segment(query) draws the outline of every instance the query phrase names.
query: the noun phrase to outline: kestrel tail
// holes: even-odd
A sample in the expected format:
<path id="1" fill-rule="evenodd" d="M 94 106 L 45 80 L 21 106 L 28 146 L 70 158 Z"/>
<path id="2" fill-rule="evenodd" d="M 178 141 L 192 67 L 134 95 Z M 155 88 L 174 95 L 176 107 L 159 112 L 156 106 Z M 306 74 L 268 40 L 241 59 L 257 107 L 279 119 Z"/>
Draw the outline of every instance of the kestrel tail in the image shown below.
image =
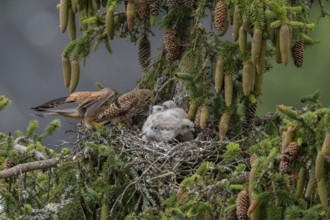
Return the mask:
<path id="1" fill-rule="evenodd" d="M 99 91 L 87 91 L 77 92 L 73 93 L 67 97 L 58 98 L 47 102 L 39 106 L 31 108 L 38 112 L 37 116 L 59 115 L 70 118 L 81 120 L 85 123 L 86 127 L 90 128 L 97 127 L 103 127 L 95 121 L 99 114 L 105 111 L 117 97 L 117 91 L 110 89 L 103 89 Z M 74 108 L 70 108 L 58 109 L 58 107 L 70 103 L 75 103 L 79 105 Z"/>
<path id="2" fill-rule="evenodd" d="M 122 95 L 115 101 L 111 104 L 109 108 L 105 109 L 98 117 L 96 121 L 102 124 L 106 124 L 110 122 L 117 124 L 123 122 L 129 124 L 132 117 L 144 111 L 147 106 L 154 101 L 154 95 L 152 91 L 148 89 L 138 89 L 131 91 Z"/>

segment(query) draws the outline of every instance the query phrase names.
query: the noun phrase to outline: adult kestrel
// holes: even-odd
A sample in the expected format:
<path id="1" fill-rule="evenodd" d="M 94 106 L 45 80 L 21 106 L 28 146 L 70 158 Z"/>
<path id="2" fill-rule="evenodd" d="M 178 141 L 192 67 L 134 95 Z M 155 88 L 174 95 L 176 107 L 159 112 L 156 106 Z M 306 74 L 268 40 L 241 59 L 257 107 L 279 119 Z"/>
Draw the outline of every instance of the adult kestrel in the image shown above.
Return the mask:
<path id="1" fill-rule="evenodd" d="M 31 108 L 34 110 L 40 112 L 37 116 L 58 115 L 75 119 L 82 120 L 87 128 L 101 127 L 103 126 L 95 121 L 99 116 L 102 113 L 110 107 L 117 97 L 117 91 L 107 88 L 98 91 L 85 91 L 72 93 L 68 97 L 64 97 L 52 100 L 45 103 L 39 106 Z M 70 108 L 58 109 L 58 107 L 68 103 L 76 103 L 79 105 L 74 108 Z"/>
<path id="2" fill-rule="evenodd" d="M 138 89 L 131 91 L 122 95 L 100 114 L 99 115 L 96 121 L 102 124 L 106 124 L 109 122 L 115 123 L 117 124 L 123 122 L 129 124 L 132 117 L 142 112 L 148 105 L 154 101 L 154 95 L 152 91 L 148 89 Z"/>

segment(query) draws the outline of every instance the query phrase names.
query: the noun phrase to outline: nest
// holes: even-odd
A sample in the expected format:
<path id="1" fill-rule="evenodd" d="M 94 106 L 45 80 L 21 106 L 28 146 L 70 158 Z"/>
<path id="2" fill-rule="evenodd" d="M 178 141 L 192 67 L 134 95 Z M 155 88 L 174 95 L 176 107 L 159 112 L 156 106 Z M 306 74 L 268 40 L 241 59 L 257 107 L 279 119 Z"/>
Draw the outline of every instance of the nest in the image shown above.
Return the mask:
<path id="1" fill-rule="evenodd" d="M 97 139 L 90 133 L 81 133 L 83 136 L 78 137 L 77 146 L 80 152 L 82 147 L 86 158 L 92 155 L 91 150 L 83 146 L 83 141 L 78 141 L 83 139 L 88 141 L 113 147 L 117 155 L 120 155 L 128 158 L 126 166 L 132 181 L 127 185 L 125 189 L 113 204 L 112 210 L 121 202 L 128 188 L 133 187 L 141 194 L 141 200 L 136 205 L 136 211 L 144 210 L 149 207 L 159 207 L 162 200 L 172 195 L 179 189 L 179 183 L 185 178 L 194 174 L 203 161 L 208 161 L 216 163 L 221 160 L 221 156 L 225 150 L 225 146 L 229 143 L 224 141 L 204 140 L 199 140 L 200 137 L 206 138 L 207 134 L 203 133 L 193 141 L 188 142 L 176 143 L 155 142 L 147 144 L 140 139 L 136 131 L 125 129 L 111 128 L 109 133 L 97 137 Z"/>

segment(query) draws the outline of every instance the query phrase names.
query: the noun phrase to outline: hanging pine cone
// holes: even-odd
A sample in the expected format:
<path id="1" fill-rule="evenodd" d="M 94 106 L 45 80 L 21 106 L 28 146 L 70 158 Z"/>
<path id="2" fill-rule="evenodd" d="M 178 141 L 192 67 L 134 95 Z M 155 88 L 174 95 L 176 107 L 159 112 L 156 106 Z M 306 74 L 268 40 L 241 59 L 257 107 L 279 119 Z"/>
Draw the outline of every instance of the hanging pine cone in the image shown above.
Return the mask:
<path id="1" fill-rule="evenodd" d="M 171 28 L 168 28 L 164 30 L 164 42 L 166 53 L 166 59 L 170 62 L 172 62 L 178 59 L 180 59 L 179 58 L 181 54 L 181 44 L 180 40 L 176 37 L 176 35 L 175 31 Z"/>
<path id="2" fill-rule="evenodd" d="M 127 18 L 127 23 L 128 29 L 129 31 L 133 31 L 135 22 L 136 10 L 135 5 L 134 3 L 129 1 L 127 4 L 126 14 Z"/>
<path id="3" fill-rule="evenodd" d="M 167 6 L 169 9 L 170 10 L 171 10 L 178 6 L 179 4 L 179 0 L 167 0 Z"/>
<path id="4" fill-rule="evenodd" d="M 236 215 L 237 213 L 238 220 L 247 220 L 249 219 L 247 213 L 250 204 L 249 203 L 249 195 L 247 190 L 243 190 L 238 194 L 237 199 L 237 203 L 236 201 L 237 206 Z"/>
<path id="5" fill-rule="evenodd" d="M 145 20 L 146 19 L 149 17 L 149 8 L 148 1 L 146 0 L 137 0 L 137 12 L 138 16 L 141 20 Z"/>
<path id="6" fill-rule="evenodd" d="M 196 0 L 183 0 L 183 4 L 185 8 L 186 7 L 188 9 L 194 9 L 196 5 Z"/>
<path id="7" fill-rule="evenodd" d="M 160 0 L 149 0 L 149 4 L 150 14 L 153 16 L 157 16 L 159 15 L 160 7 Z"/>
<path id="8" fill-rule="evenodd" d="M 204 103 L 201 107 L 200 116 L 200 120 L 199 124 L 201 129 L 205 129 L 207 126 L 207 125 L 209 114 L 208 106 L 205 104 Z"/>
<path id="9" fill-rule="evenodd" d="M 243 95 L 245 96 L 249 96 L 253 90 L 255 77 L 255 69 L 253 64 L 251 60 L 248 60 L 243 63 L 242 78 Z"/>
<path id="10" fill-rule="evenodd" d="M 139 62 L 143 70 L 147 70 L 146 69 L 149 65 L 149 59 L 151 54 L 150 43 L 150 42 L 146 36 L 145 36 L 140 40 L 139 47 Z"/>
<path id="11" fill-rule="evenodd" d="M 301 67 L 303 63 L 304 51 L 304 44 L 302 40 L 298 40 L 292 47 L 291 49 L 291 53 L 294 63 L 296 67 Z"/>
<path id="12" fill-rule="evenodd" d="M 200 118 L 201 120 L 201 114 L 202 106 L 198 107 L 195 117 L 194 124 L 196 128 L 201 129 Z"/>
<path id="13" fill-rule="evenodd" d="M 280 164 L 279 169 L 281 173 L 287 173 L 291 170 L 293 162 L 295 160 L 299 150 L 297 142 L 292 142 L 286 147 L 285 147 L 281 154 L 281 160 Z"/>
<path id="14" fill-rule="evenodd" d="M 282 58 L 282 61 L 285 66 L 287 65 L 289 60 L 290 46 L 290 30 L 288 25 L 286 24 L 282 24 L 280 29 L 279 36 L 280 49 Z"/>
<path id="15" fill-rule="evenodd" d="M 236 209 L 234 209 L 228 212 L 227 213 L 225 219 L 228 220 L 238 220 L 236 213 Z"/>
<path id="16" fill-rule="evenodd" d="M 225 101 L 227 107 L 230 107 L 232 103 L 233 95 L 233 79 L 232 75 L 228 74 L 227 73 L 224 77 L 224 81 Z"/>
<path id="17" fill-rule="evenodd" d="M 251 131 L 251 129 L 253 126 L 255 121 L 256 115 L 257 103 L 251 103 L 251 101 L 247 98 L 244 103 L 244 115 L 245 117 L 243 125 L 245 131 L 247 132 Z"/>
<path id="18" fill-rule="evenodd" d="M 228 28 L 229 23 L 228 20 L 228 7 L 226 3 L 222 0 L 219 0 L 216 5 L 215 8 L 214 20 L 214 24 L 216 28 L 219 32 L 219 35 L 222 36 L 225 34 Z"/>
<path id="19" fill-rule="evenodd" d="M 124 7 L 125 11 L 127 11 L 128 1 L 129 0 L 124 0 Z"/>
<path id="20" fill-rule="evenodd" d="M 226 113 L 225 111 L 221 117 L 219 124 L 219 138 L 221 141 L 225 139 L 226 137 L 226 136 L 228 129 L 231 116 L 231 114 L 227 109 Z"/>

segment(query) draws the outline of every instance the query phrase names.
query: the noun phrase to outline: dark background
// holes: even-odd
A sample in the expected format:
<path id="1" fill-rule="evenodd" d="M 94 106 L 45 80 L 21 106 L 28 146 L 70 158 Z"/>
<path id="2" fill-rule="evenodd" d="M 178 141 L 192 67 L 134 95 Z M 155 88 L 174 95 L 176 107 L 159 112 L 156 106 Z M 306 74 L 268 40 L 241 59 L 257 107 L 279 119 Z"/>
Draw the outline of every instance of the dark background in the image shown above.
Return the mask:
<path id="1" fill-rule="evenodd" d="M 59 1 L 15 0 L 1 0 L 0 7 L 0 95 L 4 95 L 12 100 L 12 105 L 0 114 L 0 131 L 5 133 L 12 132 L 19 129 L 25 131 L 27 125 L 30 120 L 35 119 L 31 114 L 30 107 L 40 104 L 52 98 L 60 97 L 68 95 L 68 91 L 63 84 L 60 54 L 69 41 L 68 33 L 61 33 L 59 29 L 57 5 Z M 296 68 L 291 60 L 288 67 L 274 63 L 274 67 L 265 77 L 264 94 L 259 105 L 258 113 L 263 114 L 275 110 L 276 104 L 284 104 L 299 107 L 299 100 L 302 96 L 313 92 L 317 89 L 321 89 L 321 100 L 325 105 L 329 105 L 330 81 L 330 18 L 322 18 L 310 36 L 322 42 L 306 50 L 303 68 Z M 80 81 L 77 91 L 82 90 L 96 90 L 95 82 L 99 82 L 108 87 L 114 88 L 121 92 L 125 92 L 134 88 L 138 79 L 143 75 L 138 63 L 137 46 L 125 39 L 110 41 L 114 54 L 109 54 L 101 43 L 96 53 L 91 53 L 87 60 L 86 66 L 82 67 Z M 49 143 L 55 143 L 55 140 L 67 138 L 69 134 L 64 134 L 65 129 L 73 127 L 69 120 L 61 118 L 62 128 L 54 137 L 47 139 Z M 158 35 L 152 39 L 153 57 L 157 54 L 156 48 L 160 46 L 163 35 Z M 311 22 L 318 22 L 319 8 L 314 7 Z M 51 120 L 51 118 L 40 118 L 40 127 L 44 128 Z M 227 38 L 231 36 L 231 31 L 228 32 Z"/>

